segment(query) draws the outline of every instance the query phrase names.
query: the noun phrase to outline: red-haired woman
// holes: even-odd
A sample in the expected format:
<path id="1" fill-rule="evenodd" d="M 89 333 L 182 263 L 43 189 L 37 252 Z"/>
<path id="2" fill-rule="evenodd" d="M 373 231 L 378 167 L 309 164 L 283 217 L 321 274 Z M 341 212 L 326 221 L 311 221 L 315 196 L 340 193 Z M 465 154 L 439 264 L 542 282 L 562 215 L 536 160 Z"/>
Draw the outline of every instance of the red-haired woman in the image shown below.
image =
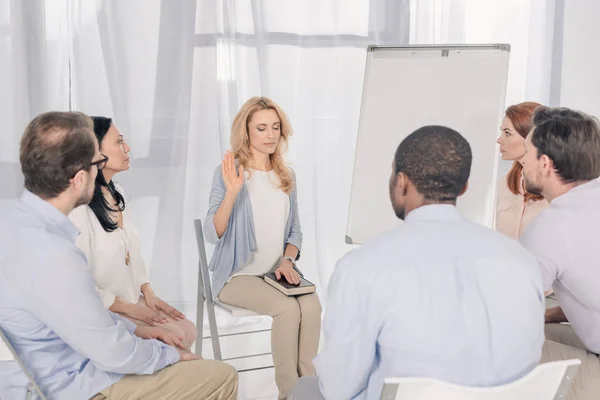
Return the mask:
<path id="1" fill-rule="evenodd" d="M 503 160 L 513 160 L 513 165 L 508 174 L 500 180 L 498 190 L 496 222 L 496 230 L 514 239 L 518 239 L 528 225 L 538 214 L 550 204 L 541 196 L 525 192 L 522 171 L 522 166 L 520 162 L 525 153 L 524 141 L 533 126 L 532 118 L 534 111 L 540 104 L 533 102 L 524 102 L 507 108 L 500 130 L 501 134 L 497 140 Z"/>

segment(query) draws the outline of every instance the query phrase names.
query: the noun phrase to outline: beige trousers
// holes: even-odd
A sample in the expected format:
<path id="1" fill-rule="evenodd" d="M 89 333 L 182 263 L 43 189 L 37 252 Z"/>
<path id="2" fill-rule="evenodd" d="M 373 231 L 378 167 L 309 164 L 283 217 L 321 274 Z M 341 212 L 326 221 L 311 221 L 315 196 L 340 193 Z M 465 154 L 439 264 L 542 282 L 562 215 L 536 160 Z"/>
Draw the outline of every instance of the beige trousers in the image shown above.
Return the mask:
<path id="1" fill-rule="evenodd" d="M 180 362 L 158 371 L 152 375 L 127 375 L 111 386 L 101 391 L 98 395 L 94 396 L 91 400 L 134 400 L 138 399 L 151 400 L 237 400 L 238 378 L 236 370 L 228 364 L 213 360 L 196 360 L 194 361 Z"/>
<path id="2" fill-rule="evenodd" d="M 162 311 L 158 311 L 161 317 L 168 318 L 170 322 L 155 325 L 184 338 L 182 343 L 187 350 L 189 351 L 196 339 L 197 335 L 197 330 L 194 324 L 187 319 L 178 321 L 174 321 L 173 318 Z M 139 326 L 151 326 L 144 322 L 133 319 L 123 315 L 126 318 Z M 146 303 L 142 295 L 140 297 L 137 304 L 146 307 Z"/>
<path id="3" fill-rule="evenodd" d="M 285 295 L 265 282 L 262 277 L 252 276 L 236 276 L 227 283 L 218 296 L 222 302 L 251 310 L 258 313 L 268 315 L 273 318 L 271 333 L 271 344 L 276 383 L 279 390 L 279 399 L 285 399 L 300 377 L 316 375 L 312 362 L 317 353 L 320 335 L 321 321 L 321 306 L 316 293 L 294 297 Z"/>
<path id="4" fill-rule="evenodd" d="M 568 400 L 595 400 L 600 399 L 600 361 L 598 355 L 592 353 L 586 350 L 584 345 L 575 333 L 571 325 L 563 324 L 545 324 L 545 330 L 546 340 L 543 347 L 542 358 L 541 363 L 571 359 L 577 359 L 581 360 L 581 364 L 575 377 L 568 395 Z"/>

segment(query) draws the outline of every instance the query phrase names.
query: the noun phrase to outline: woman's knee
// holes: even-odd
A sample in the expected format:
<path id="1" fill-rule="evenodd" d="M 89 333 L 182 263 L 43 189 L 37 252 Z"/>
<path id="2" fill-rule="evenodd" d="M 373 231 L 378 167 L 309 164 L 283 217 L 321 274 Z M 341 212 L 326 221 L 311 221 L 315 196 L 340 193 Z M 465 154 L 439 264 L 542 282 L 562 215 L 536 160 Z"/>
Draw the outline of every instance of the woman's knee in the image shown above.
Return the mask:
<path id="1" fill-rule="evenodd" d="M 275 317 L 280 316 L 286 316 L 287 318 L 291 318 L 295 319 L 299 321 L 301 314 L 300 306 L 294 297 L 286 297 L 288 296 L 282 298 L 278 305 L 278 311 Z"/>
<path id="2" fill-rule="evenodd" d="M 186 319 L 178 322 L 179 326 L 182 330 L 185 338 L 184 339 L 185 341 L 193 343 L 196 340 L 198 332 L 196 327 L 195 324 L 190 321 Z"/>
<path id="3" fill-rule="evenodd" d="M 320 319 L 322 311 L 322 307 L 318 295 L 315 293 L 313 293 L 308 295 L 302 296 L 298 298 L 298 302 L 301 310 L 302 316 L 319 316 Z"/>

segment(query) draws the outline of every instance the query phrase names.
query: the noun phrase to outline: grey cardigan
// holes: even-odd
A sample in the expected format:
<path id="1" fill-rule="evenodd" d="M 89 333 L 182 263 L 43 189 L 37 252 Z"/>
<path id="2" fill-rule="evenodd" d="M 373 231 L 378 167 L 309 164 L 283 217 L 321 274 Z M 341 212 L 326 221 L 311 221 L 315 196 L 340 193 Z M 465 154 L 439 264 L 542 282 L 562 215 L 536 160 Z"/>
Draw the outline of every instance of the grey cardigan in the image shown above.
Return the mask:
<path id="1" fill-rule="evenodd" d="M 213 179 L 209 202 L 209 209 L 204 224 L 204 232 L 206 240 L 210 243 L 216 245 L 213 255 L 209 264 L 209 269 L 212 273 L 212 286 L 213 296 L 216 298 L 231 276 L 240 270 L 250 259 L 251 254 L 256 248 L 254 219 L 249 195 L 245 181 L 235 202 L 229 219 L 227 229 L 219 239 L 214 223 L 214 216 L 224 199 L 226 188 L 219 165 L 215 171 Z M 295 172 L 291 169 L 293 181 L 293 189 L 290 195 L 290 212 L 285 230 L 284 250 L 288 243 L 294 245 L 300 250 L 302 245 L 302 234 L 298 211 L 297 192 Z"/>

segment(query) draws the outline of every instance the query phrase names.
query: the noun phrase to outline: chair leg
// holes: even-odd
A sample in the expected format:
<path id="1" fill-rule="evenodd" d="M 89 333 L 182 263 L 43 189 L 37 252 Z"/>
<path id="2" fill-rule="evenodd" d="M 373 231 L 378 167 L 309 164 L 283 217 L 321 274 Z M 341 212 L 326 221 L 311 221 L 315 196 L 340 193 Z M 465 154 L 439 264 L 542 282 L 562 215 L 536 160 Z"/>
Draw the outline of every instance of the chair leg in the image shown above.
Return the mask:
<path id="1" fill-rule="evenodd" d="M 208 318 L 209 320 L 209 327 L 210 329 L 212 346 L 213 346 L 214 359 L 221 361 L 222 359 L 221 349 L 220 347 L 218 330 L 215 315 L 214 302 L 212 298 L 207 298 L 206 301 Z"/>
<path id="2" fill-rule="evenodd" d="M 204 315 L 205 295 L 202 275 L 199 270 L 198 275 L 197 305 L 196 321 L 197 329 L 197 336 L 195 344 L 195 354 L 201 357 L 202 355 L 203 339 Z"/>
<path id="3" fill-rule="evenodd" d="M 30 400 L 32 399 L 32 395 L 34 391 L 34 389 L 31 383 L 27 383 L 26 390 L 26 400 Z"/>

